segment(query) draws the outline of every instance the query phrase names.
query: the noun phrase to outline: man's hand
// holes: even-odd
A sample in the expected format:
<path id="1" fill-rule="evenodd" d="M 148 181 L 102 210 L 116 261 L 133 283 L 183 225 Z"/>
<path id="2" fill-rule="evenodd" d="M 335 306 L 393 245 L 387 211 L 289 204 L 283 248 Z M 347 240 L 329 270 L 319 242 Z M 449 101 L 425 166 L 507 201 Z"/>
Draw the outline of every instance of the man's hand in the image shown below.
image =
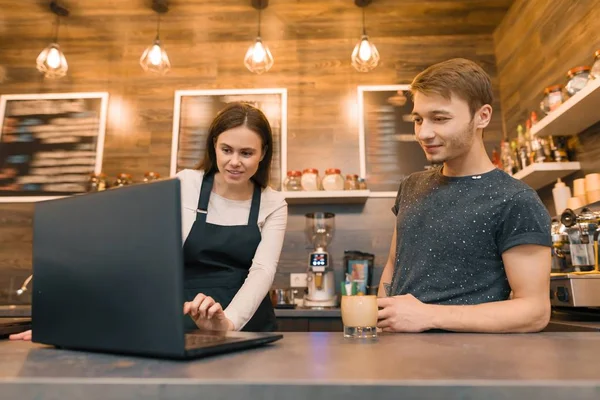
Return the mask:
<path id="1" fill-rule="evenodd" d="M 16 340 L 31 341 L 32 337 L 32 331 L 30 330 L 25 331 L 20 333 L 10 335 L 9 338 L 11 340 Z"/>
<path id="2" fill-rule="evenodd" d="M 215 301 L 212 297 L 200 293 L 190 302 L 185 302 L 183 308 L 183 314 L 189 314 L 195 322 L 199 329 L 204 330 L 223 331 L 234 330 L 233 323 L 226 317 L 221 305 Z"/>
<path id="3" fill-rule="evenodd" d="M 411 294 L 398 296 L 379 298 L 377 300 L 379 309 L 378 314 L 378 322 L 377 327 L 387 332 L 420 332 L 434 328 L 430 311 L 430 307 L 426 304 L 420 301 Z"/>

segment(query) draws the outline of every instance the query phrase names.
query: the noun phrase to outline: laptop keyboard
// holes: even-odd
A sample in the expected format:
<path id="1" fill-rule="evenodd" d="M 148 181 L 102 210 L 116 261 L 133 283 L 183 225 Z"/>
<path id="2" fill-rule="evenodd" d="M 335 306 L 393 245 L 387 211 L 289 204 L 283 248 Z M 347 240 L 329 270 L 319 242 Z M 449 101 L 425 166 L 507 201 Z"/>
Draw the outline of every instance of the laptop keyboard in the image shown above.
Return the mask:
<path id="1" fill-rule="evenodd" d="M 185 334 L 185 345 L 186 349 L 192 348 L 196 348 L 209 346 L 221 343 L 230 343 L 235 341 L 242 340 L 240 338 L 230 337 L 218 334 Z"/>

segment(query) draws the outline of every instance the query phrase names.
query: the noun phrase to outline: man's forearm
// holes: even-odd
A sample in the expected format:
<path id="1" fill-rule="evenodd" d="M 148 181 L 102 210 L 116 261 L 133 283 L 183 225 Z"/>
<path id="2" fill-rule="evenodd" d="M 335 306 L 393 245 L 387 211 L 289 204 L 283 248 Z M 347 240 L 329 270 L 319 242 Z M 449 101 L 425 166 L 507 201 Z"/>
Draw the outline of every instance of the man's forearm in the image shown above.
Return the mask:
<path id="1" fill-rule="evenodd" d="M 518 298 L 504 301 L 493 302 L 476 305 L 455 306 L 445 305 L 429 305 L 431 313 L 432 328 L 461 332 L 507 333 L 528 332 L 536 332 L 542 330 L 547 325 L 550 315 L 550 302 Z"/>

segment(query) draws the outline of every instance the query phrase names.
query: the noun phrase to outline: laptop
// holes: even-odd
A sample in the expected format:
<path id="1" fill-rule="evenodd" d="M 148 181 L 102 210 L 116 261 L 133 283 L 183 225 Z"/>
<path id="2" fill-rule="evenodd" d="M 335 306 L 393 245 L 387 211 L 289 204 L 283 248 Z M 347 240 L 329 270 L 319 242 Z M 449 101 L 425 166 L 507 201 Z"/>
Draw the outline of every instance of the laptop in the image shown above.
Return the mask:
<path id="1" fill-rule="evenodd" d="M 281 339 L 283 335 L 275 333 L 227 332 L 185 332 L 183 309 L 183 259 L 180 198 L 180 183 L 177 178 L 36 203 L 34 214 L 33 245 L 32 338 L 34 342 L 70 349 L 179 359 L 194 358 L 258 346 Z"/>

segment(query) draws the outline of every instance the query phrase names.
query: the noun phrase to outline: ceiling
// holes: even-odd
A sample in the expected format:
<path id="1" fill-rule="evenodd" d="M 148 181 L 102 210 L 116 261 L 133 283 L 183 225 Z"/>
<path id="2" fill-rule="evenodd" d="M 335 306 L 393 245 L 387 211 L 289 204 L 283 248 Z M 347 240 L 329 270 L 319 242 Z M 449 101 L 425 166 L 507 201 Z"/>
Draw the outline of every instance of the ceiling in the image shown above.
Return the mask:
<path id="1" fill-rule="evenodd" d="M 374 38 L 406 36 L 418 36 L 491 34 L 501 21 L 514 0 L 374 0 L 366 9 L 366 21 L 367 33 Z M 360 34 L 362 21 L 361 9 L 355 5 L 353 0 L 270 0 L 269 5 L 263 12 L 262 34 L 265 40 L 307 40 L 353 38 Z M 257 11 L 250 6 L 252 0 L 170 0 L 169 11 L 162 19 L 161 32 L 163 37 L 183 37 L 188 36 L 196 41 L 228 41 L 245 40 L 257 30 Z M 155 26 L 155 15 L 151 8 L 151 0 L 66 0 L 58 2 L 70 9 L 70 15 L 63 23 L 70 29 L 87 29 L 89 35 L 94 28 L 98 35 L 105 35 L 107 22 L 117 20 L 126 25 L 115 30 L 122 31 L 128 24 L 149 20 L 147 31 L 132 34 L 150 35 Z M 0 0 L 0 35 L 27 37 L 32 28 L 38 24 L 51 21 L 52 15 L 48 8 L 49 0 Z"/>

